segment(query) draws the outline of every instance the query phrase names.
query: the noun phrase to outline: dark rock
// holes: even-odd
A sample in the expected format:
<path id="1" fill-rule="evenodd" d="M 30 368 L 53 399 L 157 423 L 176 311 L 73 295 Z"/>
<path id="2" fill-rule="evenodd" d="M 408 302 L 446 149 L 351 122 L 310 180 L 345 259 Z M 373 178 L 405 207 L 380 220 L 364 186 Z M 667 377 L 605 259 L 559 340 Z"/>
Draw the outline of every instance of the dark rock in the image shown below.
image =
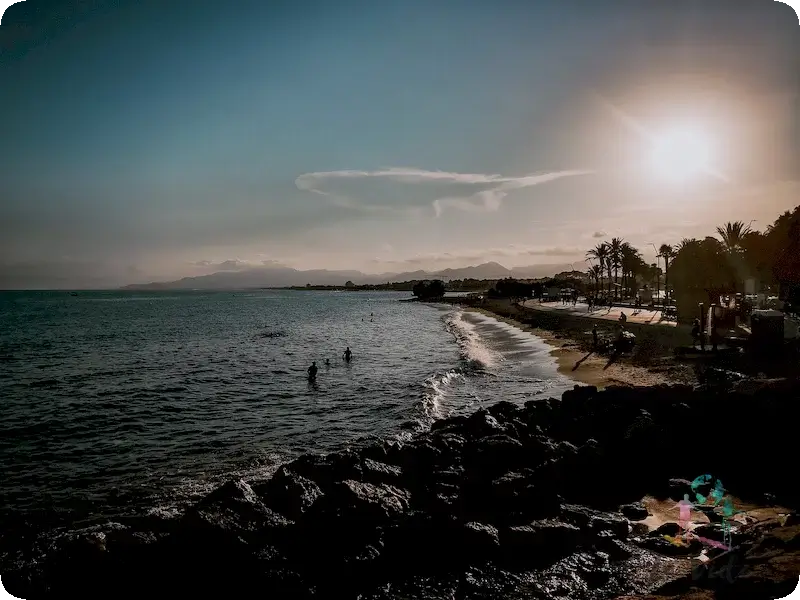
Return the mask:
<path id="1" fill-rule="evenodd" d="M 252 533 L 270 529 L 283 529 L 292 523 L 263 504 L 253 489 L 242 480 L 227 483 L 213 491 L 188 511 L 184 519 L 184 525 L 194 528 L 211 528 L 237 536 L 248 532 Z"/>
<path id="2" fill-rule="evenodd" d="M 593 516 L 590 521 L 589 526 L 590 530 L 595 533 L 605 532 L 609 532 L 615 537 L 621 539 L 627 539 L 630 532 L 630 523 L 624 518 L 612 513 L 607 513 Z"/>
<path id="3" fill-rule="evenodd" d="M 263 499 L 265 505 L 278 512 L 292 519 L 300 519 L 311 508 L 318 498 L 322 496 L 322 492 L 315 482 L 294 472 L 288 466 L 281 466 L 269 481 L 252 487 L 256 494 Z"/>
<path id="4" fill-rule="evenodd" d="M 508 401 L 501 401 L 496 403 L 487 409 L 487 412 L 499 422 L 505 424 L 513 420 L 520 414 L 520 410 L 518 406 Z"/>
<path id="5" fill-rule="evenodd" d="M 484 409 L 477 411 L 468 417 L 464 427 L 458 432 L 472 439 L 480 439 L 495 435 L 507 434 L 507 429 L 497 419 Z"/>
<path id="6" fill-rule="evenodd" d="M 419 479 L 427 479 L 437 467 L 445 467 L 450 466 L 450 461 L 446 459 L 442 461 L 443 455 L 442 450 L 433 445 L 429 440 L 422 439 L 420 440 L 406 444 L 401 450 L 400 465 L 407 476 Z"/>
<path id="7" fill-rule="evenodd" d="M 708 518 L 711 523 L 721 524 L 726 519 L 722 513 L 719 509 L 714 510 L 716 509 L 712 506 L 700 505 L 699 506 L 695 506 L 695 510 L 704 514 Z"/>
<path id="8" fill-rule="evenodd" d="M 555 520 L 539 520 L 526 525 L 514 526 L 503 530 L 500 537 L 503 553 L 514 562 L 551 562 L 572 552 L 582 540 L 581 531 L 575 526 Z"/>
<path id="9" fill-rule="evenodd" d="M 354 519 L 361 521 L 386 522 L 408 510 L 409 506 L 410 496 L 407 491 L 387 484 L 372 484 L 351 480 L 345 480 L 334 485 L 317 506 L 320 506 L 320 512 L 328 518 L 335 517 Z M 315 514 L 316 519 L 320 518 L 320 514 Z"/>
<path id="10" fill-rule="evenodd" d="M 430 440 L 433 445 L 443 453 L 447 453 L 454 456 L 460 456 L 463 452 L 467 442 L 466 438 L 456 433 L 446 431 L 431 436 Z"/>
<path id="11" fill-rule="evenodd" d="M 464 554 L 472 557 L 479 562 L 486 560 L 494 556 L 500 546 L 498 530 L 494 527 L 490 525 L 476 522 L 468 522 L 463 527 L 459 542 L 463 549 Z"/>
<path id="12" fill-rule="evenodd" d="M 362 477 L 364 482 L 371 483 L 383 483 L 400 485 L 403 473 L 401 468 L 393 465 L 388 464 L 367 458 L 364 458 L 362 465 Z"/>
<path id="13" fill-rule="evenodd" d="M 602 531 L 596 536 L 594 543 L 596 548 L 608 554 L 609 558 L 615 561 L 628 559 L 632 556 L 632 552 L 625 543 L 613 536 L 612 532 L 606 531 Z"/>
<path id="14" fill-rule="evenodd" d="M 324 491 L 337 482 L 348 479 L 361 480 L 362 476 L 361 458 L 353 452 L 348 451 L 323 455 L 303 455 L 290 463 L 286 466 L 297 474 L 314 482 Z"/>
<path id="15" fill-rule="evenodd" d="M 639 503 L 632 503 L 620 507 L 620 512 L 627 518 L 633 521 L 638 521 L 646 519 L 648 517 L 649 513 L 643 504 Z"/>
<path id="16" fill-rule="evenodd" d="M 723 551 L 694 539 L 688 546 L 675 545 L 663 537 L 681 534 L 678 524 L 667 524 L 651 535 L 641 522 L 632 527 L 628 521 L 648 516 L 637 500 L 647 495 L 678 500 L 691 492 L 689 479 L 668 479 L 712 473 L 724 480 L 730 494 L 748 504 L 769 500 L 795 511 L 800 499 L 783 457 L 793 456 L 800 384 L 781 382 L 729 394 L 685 388 L 576 388 L 559 400 L 535 400 L 522 407 L 503 401 L 472 415 L 437 421 L 429 432 L 416 433 L 408 443 L 370 439 L 346 452 L 303 456 L 278 470 L 270 481 L 250 487 L 242 481 L 227 483 L 187 509 L 185 516 L 171 520 L 133 519 L 58 538 L 51 552 L 37 564 L 3 572 L 3 583 L 19 597 L 68 597 L 92 588 L 138 594 L 194 595 L 259 593 L 276 598 L 355 598 L 440 597 L 443 593 L 472 599 L 540 597 L 611 597 L 630 588 L 629 567 L 649 569 L 655 553 L 671 557 L 694 557 L 704 548 L 713 560 L 725 561 Z M 783 527 L 775 522 L 734 532 L 735 555 L 751 565 L 751 572 L 737 572 L 730 597 L 766 597 L 797 573 L 792 553 L 800 552 L 795 512 Z M 725 452 L 697 454 L 691 445 L 674 445 L 674 433 L 687 423 L 711 423 L 735 443 Z M 701 508 L 715 522 L 694 528 L 695 535 L 717 543 L 723 540 L 721 513 Z M 680 583 L 673 597 L 688 597 L 689 584 L 718 592 L 720 576 Z M 608 562 L 629 559 L 635 551 L 637 561 L 609 569 Z"/>
<path id="17" fill-rule="evenodd" d="M 577 413 L 594 395 L 598 393 L 596 386 L 585 386 L 575 385 L 573 389 L 563 392 L 561 400 L 562 406 L 568 413 Z"/>
<path id="18" fill-rule="evenodd" d="M 481 480 L 467 482 L 463 489 L 464 508 L 470 518 L 477 518 L 490 523 L 505 525 L 528 523 L 533 519 L 557 515 L 560 509 L 560 498 L 550 490 L 531 483 L 529 471 L 511 472 L 490 482 Z"/>
<path id="19" fill-rule="evenodd" d="M 501 434 L 482 438 L 470 446 L 469 455 L 464 458 L 464 467 L 472 470 L 471 474 L 488 477 L 493 477 L 509 470 L 526 466 L 527 456 L 521 443 L 517 440 L 506 435 Z"/>
<path id="20" fill-rule="evenodd" d="M 678 523 L 672 522 L 667 522 L 658 527 L 658 528 L 650 533 L 650 537 L 661 537 L 667 535 L 673 537 L 678 535 L 682 530 Z"/>
<path id="21" fill-rule="evenodd" d="M 668 556 L 694 556 L 700 553 L 702 549 L 702 544 L 696 540 L 692 540 L 687 543 L 678 544 L 674 544 L 663 537 L 646 537 L 638 544 L 642 547 L 657 553 Z"/>
<path id="22" fill-rule="evenodd" d="M 432 432 L 456 432 L 460 430 L 466 429 L 467 425 L 469 422 L 467 416 L 454 416 L 448 418 L 435 421 L 431 426 L 430 431 Z"/>

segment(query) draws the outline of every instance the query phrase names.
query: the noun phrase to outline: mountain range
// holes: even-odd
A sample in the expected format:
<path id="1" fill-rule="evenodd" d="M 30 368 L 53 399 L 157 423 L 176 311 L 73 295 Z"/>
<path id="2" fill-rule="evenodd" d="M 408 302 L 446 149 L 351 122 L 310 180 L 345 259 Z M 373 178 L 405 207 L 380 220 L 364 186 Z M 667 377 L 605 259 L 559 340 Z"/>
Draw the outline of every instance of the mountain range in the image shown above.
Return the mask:
<path id="1" fill-rule="evenodd" d="M 122 288 L 127 290 L 160 289 L 232 289 L 282 287 L 313 285 L 332 285 L 343 286 L 348 280 L 357 285 L 371 285 L 438 278 L 446 280 L 461 279 L 495 280 L 510 277 L 528 279 L 553 276 L 557 272 L 571 269 L 570 264 L 554 264 L 507 268 L 495 262 L 488 262 L 480 265 L 431 272 L 422 270 L 399 273 L 385 273 L 372 275 L 352 270 L 298 270 L 293 268 L 277 266 L 264 266 L 232 271 L 222 271 L 202 276 L 186 277 L 176 281 L 143 283 L 127 285 Z"/>

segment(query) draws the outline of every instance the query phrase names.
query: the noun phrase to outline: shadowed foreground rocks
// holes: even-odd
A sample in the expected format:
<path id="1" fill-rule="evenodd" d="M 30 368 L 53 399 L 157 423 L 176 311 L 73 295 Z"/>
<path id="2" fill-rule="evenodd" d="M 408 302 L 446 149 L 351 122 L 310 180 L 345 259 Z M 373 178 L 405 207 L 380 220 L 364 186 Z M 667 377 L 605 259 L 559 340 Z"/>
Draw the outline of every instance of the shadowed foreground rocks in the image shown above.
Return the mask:
<path id="1" fill-rule="evenodd" d="M 105 596 L 122 594 L 256 594 L 266 598 L 572 598 L 611 598 L 650 593 L 660 597 L 772 598 L 795 586 L 800 568 L 797 515 L 758 528 L 734 530 L 733 575 L 719 578 L 699 568 L 691 576 L 679 561 L 699 552 L 699 546 L 677 547 L 660 536 L 672 529 L 651 533 L 638 521 L 648 516 L 642 497 L 681 499 L 688 482 L 703 473 L 714 474 L 741 501 L 797 508 L 800 498 L 795 484 L 799 386 L 796 382 L 774 381 L 744 386 L 725 394 L 679 386 L 629 389 L 578 387 L 557 399 L 531 401 L 520 407 L 503 401 L 469 416 L 442 420 L 405 444 L 389 441 L 325 456 L 305 455 L 281 467 L 268 482 L 232 481 L 218 488 L 174 520 L 149 517 L 101 525 L 55 539 L 36 563 L 3 567 L 3 586 L 17 597 Z M 710 539 L 722 539 L 720 525 L 711 523 L 702 532 Z"/>

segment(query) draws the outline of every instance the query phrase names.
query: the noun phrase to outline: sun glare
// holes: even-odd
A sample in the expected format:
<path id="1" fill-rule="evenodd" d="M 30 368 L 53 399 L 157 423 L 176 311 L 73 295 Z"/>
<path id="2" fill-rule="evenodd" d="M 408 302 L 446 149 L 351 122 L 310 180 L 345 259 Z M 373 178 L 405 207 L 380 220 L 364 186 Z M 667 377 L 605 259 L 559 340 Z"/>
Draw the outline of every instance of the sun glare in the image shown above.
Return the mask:
<path id="1" fill-rule="evenodd" d="M 669 132 L 656 137 L 653 144 L 652 155 L 653 166 L 661 175 L 671 179 L 684 180 L 702 173 L 712 173 L 711 161 L 712 157 L 711 145 L 709 139 L 701 132 L 688 129 L 681 129 Z"/>

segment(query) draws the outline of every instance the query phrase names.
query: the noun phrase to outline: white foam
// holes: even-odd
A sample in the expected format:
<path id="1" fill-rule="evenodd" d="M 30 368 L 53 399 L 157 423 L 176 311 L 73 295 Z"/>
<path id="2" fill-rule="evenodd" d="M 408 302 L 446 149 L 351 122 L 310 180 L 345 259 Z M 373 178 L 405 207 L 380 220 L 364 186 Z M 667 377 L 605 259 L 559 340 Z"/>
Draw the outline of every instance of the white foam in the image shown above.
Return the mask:
<path id="1" fill-rule="evenodd" d="M 471 312 L 469 318 L 480 323 L 489 325 L 505 334 L 521 345 L 528 352 L 550 356 L 552 348 L 549 344 L 531 332 L 527 332 L 516 326 L 478 312 Z M 552 358 L 552 363 L 556 364 L 555 358 Z"/>
<path id="2" fill-rule="evenodd" d="M 451 331 L 455 336 L 465 358 L 481 365 L 486 368 L 493 368 L 504 359 L 500 355 L 494 352 L 485 345 L 475 328 L 475 325 L 463 319 L 463 311 L 459 310 L 452 314 L 447 321 Z"/>
<path id="3" fill-rule="evenodd" d="M 558 372 L 558 366 L 557 359 L 551 354 L 552 348 L 549 344 L 531 332 L 525 331 L 519 327 L 478 312 L 469 312 L 469 320 L 478 325 L 488 325 L 504 337 L 513 341 L 519 348 L 513 350 L 512 354 L 525 356 L 518 361 L 521 366 L 535 366 L 535 370 L 549 379 L 546 386 L 549 392 L 560 391 L 571 388 L 575 382 L 568 377 Z M 544 385 L 547 382 L 539 380 Z"/>
<path id="4" fill-rule="evenodd" d="M 426 415 L 429 419 L 434 420 L 447 417 L 447 411 L 444 410 L 443 403 L 451 386 L 459 380 L 464 380 L 464 375 L 456 370 L 450 370 L 443 374 L 437 374 L 427 378 L 425 384 L 429 391 L 426 395 L 424 409 Z"/>

